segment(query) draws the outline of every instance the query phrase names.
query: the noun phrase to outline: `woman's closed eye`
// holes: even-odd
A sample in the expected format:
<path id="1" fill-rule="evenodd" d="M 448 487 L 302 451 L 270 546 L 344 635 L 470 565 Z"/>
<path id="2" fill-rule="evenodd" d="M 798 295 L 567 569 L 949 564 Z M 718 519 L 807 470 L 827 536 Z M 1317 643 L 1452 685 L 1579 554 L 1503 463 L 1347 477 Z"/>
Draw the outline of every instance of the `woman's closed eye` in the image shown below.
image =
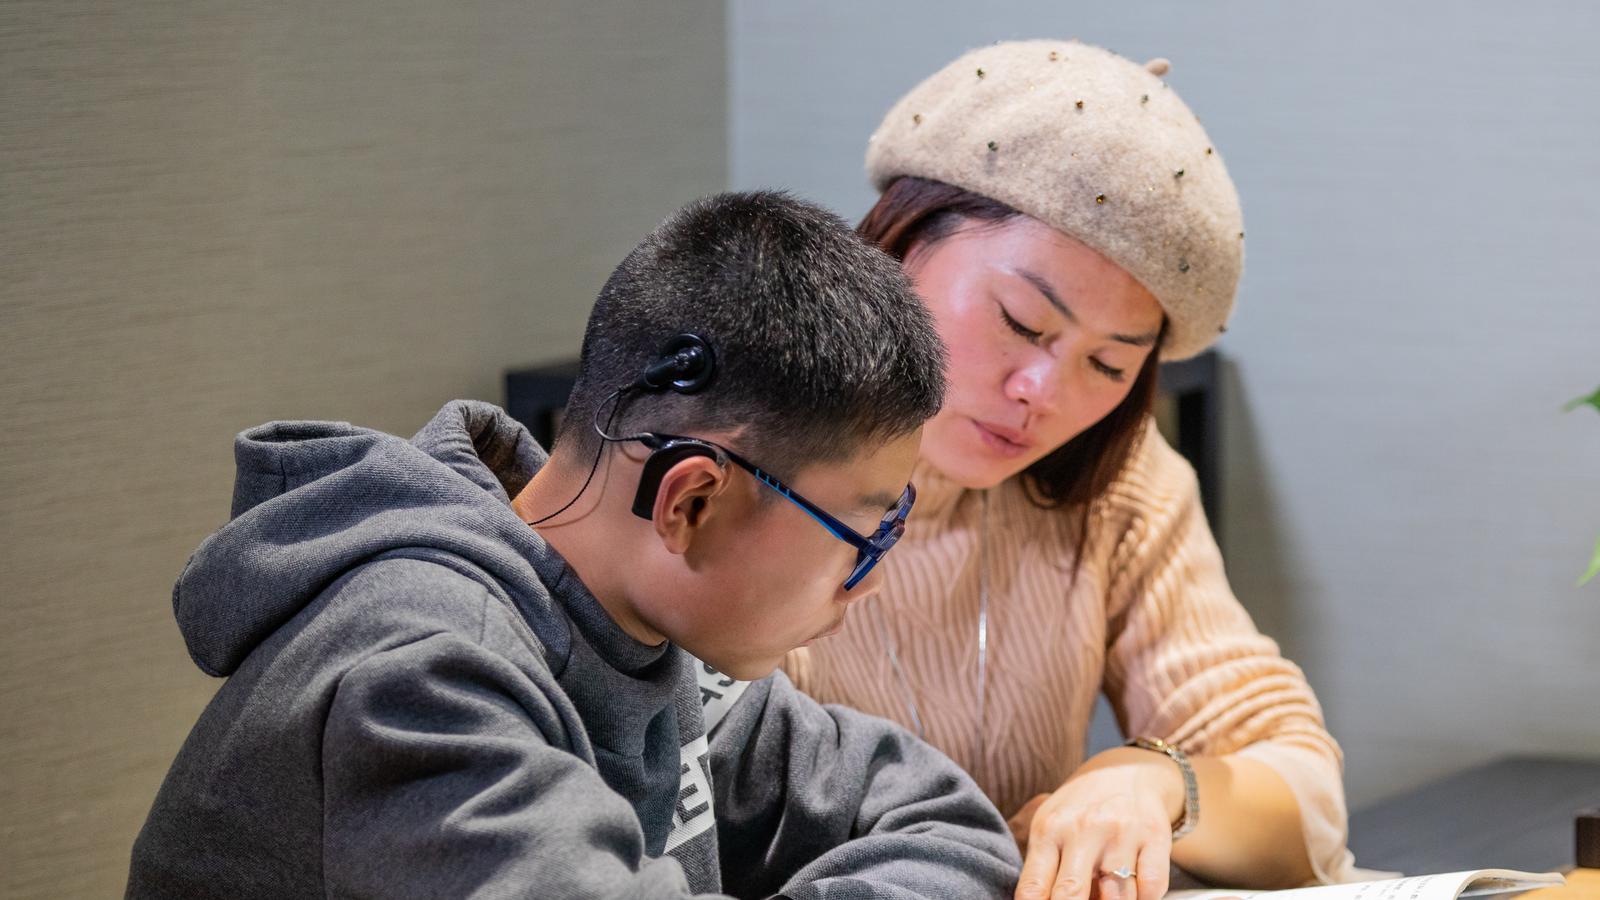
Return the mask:
<path id="1" fill-rule="evenodd" d="M 1002 304 L 997 304 L 997 308 L 1002 319 L 1006 326 L 1015 333 L 1022 337 L 1030 343 L 1037 343 L 1043 332 L 1029 328 L 1015 319 Z"/>
<path id="2" fill-rule="evenodd" d="M 1003 304 L 997 304 L 997 308 L 1004 323 L 1009 329 L 1032 344 L 1037 344 L 1044 333 L 1033 329 L 1024 325 L 1012 316 Z M 1091 366 L 1095 371 L 1114 382 L 1120 383 L 1126 380 L 1126 370 L 1108 365 L 1096 358 L 1090 356 L 1089 361 Z"/>
<path id="3" fill-rule="evenodd" d="M 1091 366 L 1098 372 L 1115 382 L 1121 382 L 1125 380 L 1126 374 L 1126 370 L 1109 366 L 1091 356 L 1090 360 Z"/>

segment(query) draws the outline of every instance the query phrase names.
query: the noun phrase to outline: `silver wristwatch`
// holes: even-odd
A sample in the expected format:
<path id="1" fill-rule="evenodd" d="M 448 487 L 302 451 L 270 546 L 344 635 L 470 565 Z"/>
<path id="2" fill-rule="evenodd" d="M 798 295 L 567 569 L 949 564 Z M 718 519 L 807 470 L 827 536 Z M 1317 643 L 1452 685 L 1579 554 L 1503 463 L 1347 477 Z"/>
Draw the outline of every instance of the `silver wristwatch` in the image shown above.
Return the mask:
<path id="1" fill-rule="evenodd" d="M 1181 818 L 1173 824 L 1172 839 L 1175 841 L 1187 835 L 1197 827 L 1199 820 L 1199 800 L 1196 776 L 1186 754 L 1179 748 L 1158 738 L 1138 737 L 1127 742 L 1127 746 L 1135 747 L 1165 754 L 1176 763 L 1180 770 L 1184 786 L 1184 810 Z"/>

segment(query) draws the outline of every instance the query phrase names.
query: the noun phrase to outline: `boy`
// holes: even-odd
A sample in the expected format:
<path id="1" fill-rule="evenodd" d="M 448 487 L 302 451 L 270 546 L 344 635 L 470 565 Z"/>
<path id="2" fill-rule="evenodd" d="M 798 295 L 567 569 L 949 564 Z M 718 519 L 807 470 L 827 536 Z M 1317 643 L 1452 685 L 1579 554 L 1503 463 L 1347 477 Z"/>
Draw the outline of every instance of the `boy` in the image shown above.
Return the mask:
<path id="1" fill-rule="evenodd" d="M 175 612 L 194 661 L 210 674 L 229 676 L 179 753 L 133 850 L 129 896 L 674 897 L 722 891 L 741 896 L 1008 896 L 1020 862 L 1002 819 L 955 765 L 891 724 L 809 701 L 773 670 L 787 650 L 838 627 L 848 605 L 877 589 L 876 563 L 903 529 L 921 425 L 941 404 L 944 356 L 931 322 L 892 261 L 861 244 L 837 218 L 780 194 L 760 193 L 701 200 L 663 223 L 611 275 L 592 312 L 568 415 L 549 459 L 521 427 L 487 404 L 450 403 L 411 442 L 338 423 L 272 423 L 240 435 L 232 521 L 201 545 L 174 590 Z"/>

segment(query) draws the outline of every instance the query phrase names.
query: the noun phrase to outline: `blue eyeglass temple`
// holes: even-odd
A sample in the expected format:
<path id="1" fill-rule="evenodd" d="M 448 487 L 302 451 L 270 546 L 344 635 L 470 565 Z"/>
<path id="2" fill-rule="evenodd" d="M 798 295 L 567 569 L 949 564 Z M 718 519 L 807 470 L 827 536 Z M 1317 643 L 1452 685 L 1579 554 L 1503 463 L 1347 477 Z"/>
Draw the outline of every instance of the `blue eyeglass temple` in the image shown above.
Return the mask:
<path id="1" fill-rule="evenodd" d="M 732 460 L 767 485 L 795 504 L 837 538 L 856 547 L 858 554 L 857 564 L 844 584 L 844 589 L 849 590 L 859 583 L 898 540 L 903 531 L 905 521 L 914 505 L 916 495 L 915 486 L 908 484 L 895 508 L 886 515 L 871 538 L 863 536 L 748 460 L 725 448 L 719 448 Z"/>

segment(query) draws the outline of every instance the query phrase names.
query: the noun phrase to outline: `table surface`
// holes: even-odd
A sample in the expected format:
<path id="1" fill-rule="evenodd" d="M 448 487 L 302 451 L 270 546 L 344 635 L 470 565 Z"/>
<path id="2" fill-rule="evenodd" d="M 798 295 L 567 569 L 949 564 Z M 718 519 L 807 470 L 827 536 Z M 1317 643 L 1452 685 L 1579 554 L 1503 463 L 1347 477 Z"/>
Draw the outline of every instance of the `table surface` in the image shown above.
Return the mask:
<path id="1" fill-rule="evenodd" d="M 1567 870 L 1575 865 L 1575 816 L 1578 810 L 1600 807 L 1600 759 L 1558 759 L 1534 757 L 1514 757 L 1497 760 L 1456 774 L 1352 813 L 1349 844 L 1359 867 L 1419 874 L 1489 868 L 1543 871 Z M 1585 874 L 1585 881 L 1593 887 L 1593 874 Z"/>
<path id="2" fill-rule="evenodd" d="M 1600 869 L 1586 869 L 1574 869 L 1566 874 L 1567 883 L 1563 886 L 1539 889 L 1520 895 L 1518 900 L 1600 900 Z"/>

